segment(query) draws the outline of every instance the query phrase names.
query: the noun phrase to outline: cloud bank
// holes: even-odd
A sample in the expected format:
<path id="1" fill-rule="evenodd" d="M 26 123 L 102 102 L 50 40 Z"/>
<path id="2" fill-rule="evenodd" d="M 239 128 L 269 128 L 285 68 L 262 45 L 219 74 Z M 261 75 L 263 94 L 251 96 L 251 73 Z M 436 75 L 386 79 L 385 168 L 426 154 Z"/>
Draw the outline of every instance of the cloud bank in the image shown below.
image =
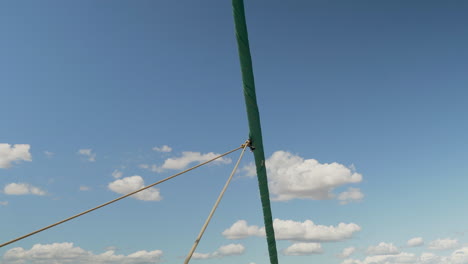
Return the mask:
<path id="1" fill-rule="evenodd" d="M 288 220 L 274 219 L 273 225 L 275 232 L 275 236 L 277 240 L 284 240 L 310 242 L 331 242 L 342 241 L 351 238 L 355 232 L 361 231 L 361 227 L 353 223 L 345 224 L 347 223 L 340 223 L 336 226 L 330 226 L 318 225 L 308 219 L 303 222 Z M 241 239 L 253 236 L 265 236 L 265 231 L 264 227 L 253 226 L 249 226 L 245 220 L 239 220 L 230 227 L 222 232 L 223 236 L 229 239 Z"/>
<path id="2" fill-rule="evenodd" d="M 66 263 L 75 264 L 87 264 L 91 263 L 96 264 L 138 264 L 161 263 L 161 258 L 163 254 L 162 250 L 146 251 L 138 251 L 128 255 L 120 255 L 111 250 L 105 252 L 101 254 L 95 254 L 90 251 L 87 251 L 79 247 L 74 246 L 73 243 L 66 242 L 64 243 L 42 244 L 36 244 L 29 250 L 19 247 L 8 250 L 3 257 L 3 264 L 24 264 L 28 263 L 35 264 L 62 264 Z"/>

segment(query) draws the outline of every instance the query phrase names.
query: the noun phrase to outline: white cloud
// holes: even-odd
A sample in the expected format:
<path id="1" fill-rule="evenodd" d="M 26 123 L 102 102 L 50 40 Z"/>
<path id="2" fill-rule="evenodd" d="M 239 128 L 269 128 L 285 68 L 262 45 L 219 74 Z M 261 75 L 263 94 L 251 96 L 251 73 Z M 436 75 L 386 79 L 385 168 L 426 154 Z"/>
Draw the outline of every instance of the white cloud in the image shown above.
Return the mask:
<path id="1" fill-rule="evenodd" d="M 343 192 L 338 195 L 338 199 L 340 202 L 340 204 L 344 204 L 343 205 L 351 202 L 355 202 L 362 201 L 363 197 L 364 199 L 364 194 L 361 192 L 359 188 L 354 188 L 350 187 L 347 191 Z"/>
<path id="2" fill-rule="evenodd" d="M 447 259 L 446 257 L 441 257 L 431 253 L 423 252 L 419 258 L 419 262 L 425 264 L 437 264 L 446 263 Z"/>
<path id="3" fill-rule="evenodd" d="M 151 165 L 147 164 L 139 164 L 138 167 L 144 169 L 146 169 L 150 171 L 159 173 L 163 171 L 163 168 L 160 167 L 154 164 Z"/>
<path id="4" fill-rule="evenodd" d="M 90 187 L 82 185 L 79 187 L 80 192 L 81 191 L 89 191 L 90 189 Z"/>
<path id="5" fill-rule="evenodd" d="M 380 242 L 377 246 L 371 246 L 367 249 L 367 253 L 370 255 L 395 255 L 400 253 L 400 251 L 396 246 L 391 243 Z"/>
<path id="6" fill-rule="evenodd" d="M 44 154 L 49 158 L 55 155 L 55 153 L 48 151 L 44 151 Z"/>
<path id="7" fill-rule="evenodd" d="M 457 250 L 453 251 L 451 255 L 447 256 L 439 256 L 435 254 L 425 252 L 418 256 L 414 254 L 410 253 L 403 252 L 395 255 L 379 255 L 366 257 L 364 260 L 348 259 L 344 260 L 341 264 L 468 264 L 468 247 L 464 247 Z"/>
<path id="8" fill-rule="evenodd" d="M 210 152 L 211 153 L 201 154 L 200 152 L 196 152 L 184 151 L 186 152 L 182 152 L 182 156 L 181 157 L 173 158 L 166 159 L 161 168 L 164 169 L 168 169 L 177 170 L 184 169 L 190 164 L 194 162 L 204 162 L 214 158 L 219 155 L 221 155 L 216 153 Z M 231 159 L 227 158 L 220 158 L 215 161 L 217 163 L 222 163 L 227 164 L 231 162 Z"/>
<path id="9" fill-rule="evenodd" d="M 0 201 L 0 205 L 2 206 L 6 206 L 10 203 L 7 201 Z"/>
<path id="10" fill-rule="evenodd" d="M 331 226 L 317 225 L 309 220 L 302 222 L 298 222 L 291 220 L 286 220 L 274 219 L 274 226 L 276 239 L 283 240 L 303 241 L 318 242 L 340 241 L 351 238 L 354 233 L 361 230 L 361 227 L 353 223 L 345 224 L 347 223 L 340 223 L 336 226 Z"/>
<path id="11" fill-rule="evenodd" d="M 241 255 L 245 252 L 245 247 L 241 244 L 228 244 L 230 245 L 226 245 L 222 246 L 212 253 L 199 253 L 195 252 L 192 257 L 194 259 L 205 259 L 216 258 L 220 258 L 228 256 Z"/>
<path id="12" fill-rule="evenodd" d="M 92 152 L 92 149 L 79 149 L 78 152 L 78 154 L 82 155 L 87 157 L 87 160 L 91 162 L 95 162 L 96 160 L 96 154 Z"/>
<path id="13" fill-rule="evenodd" d="M 366 257 L 364 260 L 348 259 L 344 260 L 341 264 L 405 264 L 413 264 L 420 263 L 416 261 L 418 261 L 418 257 L 414 254 L 410 253 L 403 253 L 405 252 L 397 254 L 391 255 L 378 255 Z"/>
<path id="14" fill-rule="evenodd" d="M 153 150 L 159 152 L 171 152 L 172 150 L 172 148 L 166 145 L 164 145 L 160 147 L 154 147 Z"/>
<path id="15" fill-rule="evenodd" d="M 149 165 L 147 164 L 139 164 L 138 167 L 144 169 L 148 169 L 149 167 Z"/>
<path id="16" fill-rule="evenodd" d="M 345 224 L 347 223 L 340 223 L 336 226 L 331 226 L 317 225 L 309 220 L 302 222 L 298 222 L 291 220 L 274 219 L 273 225 L 275 232 L 275 236 L 277 240 L 305 241 L 310 242 L 323 242 L 340 241 L 351 238 L 354 233 L 360 231 L 361 227 L 353 223 Z M 264 227 L 259 228 L 258 226 L 248 226 L 244 220 L 239 220 L 222 233 L 227 239 L 238 239 L 245 238 L 249 236 L 265 236 L 265 232 Z"/>
<path id="17" fill-rule="evenodd" d="M 422 246 L 424 243 L 424 241 L 422 237 L 417 237 L 413 238 L 407 241 L 407 246 L 410 247 L 415 247 Z"/>
<path id="18" fill-rule="evenodd" d="M 30 145 L 28 144 L 16 144 L 12 146 L 12 145 L 4 143 L 0 143 L 0 168 L 4 168 L 5 169 L 11 167 L 12 163 L 17 163 L 21 161 L 32 161 L 32 157 L 29 151 L 30 149 Z"/>
<path id="19" fill-rule="evenodd" d="M 338 256 L 341 258 L 347 258 L 351 256 L 356 250 L 356 248 L 354 247 L 347 247 L 349 248 L 344 248 L 340 254 Z"/>
<path id="20" fill-rule="evenodd" d="M 453 264 L 467 264 L 468 262 L 468 247 L 463 247 L 463 248 L 456 250 L 451 254 L 450 258 Z"/>
<path id="21" fill-rule="evenodd" d="M 317 243 L 294 243 L 283 251 L 284 256 L 285 255 L 296 256 L 306 255 L 319 254 L 323 253 L 323 250 L 321 244 Z"/>
<path id="22" fill-rule="evenodd" d="M 202 253 L 194 252 L 192 256 L 192 259 L 207 259 L 212 258 L 212 255 L 209 253 Z"/>
<path id="23" fill-rule="evenodd" d="M 447 238 L 445 239 L 438 239 L 430 242 L 428 246 L 429 249 L 434 250 L 444 250 L 456 248 L 458 245 L 458 240 L 454 239 Z"/>
<path id="24" fill-rule="evenodd" d="M 335 197 L 333 190 L 336 188 L 347 184 L 358 183 L 362 181 L 362 175 L 343 165 L 338 163 L 320 163 L 314 159 L 305 159 L 299 156 L 283 151 L 276 151 L 266 162 L 269 178 L 270 194 L 275 195 L 272 199 L 279 201 L 285 201 L 293 199 L 311 199 L 318 200 L 331 199 Z M 357 197 L 358 193 L 354 191 L 352 196 L 343 194 L 342 199 L 346 198 L 344 201 Z M 254 169 L 252 164 L 242 169 L 252 174 Z"/>
<path id="25" fill-rule="evenodd" d="M 222 246 L 217 250 L 217 252 L 218 254 L 222 256 L 240 255 L 244 253 L 245 251 L 245 247 L 241 244 L 230 244 Z"/>
<path id="26" fill-rule="evenodd" d="M 229 239 L 242 239 L 251 236 L 264 236 L 265 234 L 264 229 L 254 225 L 252 226 L 248 226 L 247 222 L 244 220 L 238 220 L 238 221 L 234 223 L 231 227 L 222 232 L 223 236 Z"/>
<path id="27" fill-rule="evenodd" d="M 112 176 L 116 179 L 121 178 L 123 176 L 123 172 L 116 169 L 117 170 L 115 170 L 112 172 Z"/>
<path id="28" fill-rule="evenodd" d="M 120 194 L 127 194 L 142 188 L 145 187 L 143 177 L 136 175 L 132 176 L 119 179 L 114 181 L 108 184 L 108 188 L 113 191 Z M 150 188 L 135 194 L 130 197 L 140 200 L 149 201 L 158 201 L 162 200 L 162 196 L 160 194 L 159 189 L 152 187 Z"/>
<path id="29" fill-rule="evenodd" d="M 40 244 L 36 244 L 29 250 L 19 247 L 8 250 L 3 257 L 4 264 L 23 264 L 27 263 L 36 264 L 61 264 L 65 263 L 82 264 L 86 264 L 90 263 L 97 264 L 137 264 L 160 263 L 163 253 L 161 250 L 147 251 L 140 251 L 127 255 L 118 255 L 112 250 L 99 254 L 95 254 L 90 251 L 87 251 L 79 247 L 75 247 L 72 243 L 66 243 Z"/>
<path id="30" fill-rule="evenodd" d="M 104 250 L 109 251 L 116 251 L 120 249 L 116 246 L 109 246 L 104 248 L 106 249 Z"/>
<path id="31" fill-rule="evenodd" d="M 151 164 L 150 170 L 153 172 L 158 172 L 158 173 L 163 171 L 163 169 L 154 164 L 152 166 Z"/>
<path id="32" fill-rule="evenodd" d="M 249 177 L 253 177 L 257 175 L 256 168 L 254 163 L 249 163 L 249 164 L 245 166 L 240 170 L 243 171 L 245 176 Z"/>
<path id="33" fill-rule="evenodd" d="M 5 186 L 3 192 L 8 195 L 29 195 L 29 194 L 42 196 L 47 194 L 46 192 L 37 187 L 31 185 L 27 183 L 10 183 Z"/>

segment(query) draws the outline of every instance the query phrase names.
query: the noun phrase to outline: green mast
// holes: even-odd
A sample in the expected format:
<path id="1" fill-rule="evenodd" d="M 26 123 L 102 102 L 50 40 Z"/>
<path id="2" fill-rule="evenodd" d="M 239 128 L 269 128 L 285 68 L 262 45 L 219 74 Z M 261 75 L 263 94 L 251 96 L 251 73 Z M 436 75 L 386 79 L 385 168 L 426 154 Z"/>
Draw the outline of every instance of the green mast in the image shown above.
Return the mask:
<path id="1" fill-rule="evenodd" d="M 257 104 L 254 80 L 253 70 L 248 37 L 247 27 L 246 23 L 243 0 L 232 0 L 234 18 L 235 22 L 236 35 L 238 46 L 243 82 L 243 88 L 248 118 L 250 132 L 249 137 L 252 145 L 256 166 L 257 175 L 263 211 L 266 234 L 270 259 L 270 264 L 278 264 L 278 259 L 270 203 L 266 169 L 259 113 Z"/>

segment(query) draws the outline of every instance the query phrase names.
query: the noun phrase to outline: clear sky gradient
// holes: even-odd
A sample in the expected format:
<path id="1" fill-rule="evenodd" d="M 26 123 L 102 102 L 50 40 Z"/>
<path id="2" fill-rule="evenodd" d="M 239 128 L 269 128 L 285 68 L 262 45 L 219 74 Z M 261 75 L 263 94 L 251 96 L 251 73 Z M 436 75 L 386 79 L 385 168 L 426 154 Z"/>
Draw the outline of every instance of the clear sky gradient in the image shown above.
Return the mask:
<path id="1" fill-rule="evenodd" d="M 277 219 L 279 263 L 298 264 L 385 264 L 407 263 L 468 264 L 468 161 L 468 89 L 468 1 L 264 1 L 245 2 L 265 148 L 269 167 L 273 217 Z M 2 1 L 0 6 L 0 239 L 1 243 L 117 197 L 137 186 L 154 182 L 205 159 L 213 153 L 222 153 L 239 146 L 247 139 L 248 131 L 230 1 L 57 1 Z M 224 160 L 163 184 L 137 199 L 130 198 L 37 235 L 0 249 L 0 264 L 30 263 L 182 263 L 237 158 L 237 153 Z M 248 172 L 254 156 L 248 153 L 201 242 L 193 263 L 259 264 L 268 263 L 266 241 L 262 233 L 263 221 L 256 178 Z"/>

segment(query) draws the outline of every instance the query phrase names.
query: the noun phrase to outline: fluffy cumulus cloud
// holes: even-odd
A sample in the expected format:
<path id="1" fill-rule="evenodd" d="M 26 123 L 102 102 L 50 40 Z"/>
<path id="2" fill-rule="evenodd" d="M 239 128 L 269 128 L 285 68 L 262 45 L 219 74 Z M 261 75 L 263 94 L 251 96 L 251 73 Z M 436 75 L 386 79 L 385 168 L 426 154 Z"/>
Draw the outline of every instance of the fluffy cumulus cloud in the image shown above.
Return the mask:
<path id="1" fill-rule="evenodd" d="M 451 254 L 450 258 L 453 264 L 468 264 L 468 247 L 463 247 L 463 248 L 456 250 Z"/>
<path id="2" fill-rule="evenodd" d="M 153 147 L 153 150 L 159 152 L 171 152 L 172 150 L 172 148 L 166 145 L 164 145 L 160 147 Z"/>
<path id="3" fill-rule="evenodd" d="M 96 160 L 96 154 L 92 152 L 92 149 L 79 149 L 78 152 L 78 154 L 83 156 L 87 158 L 87 160 L 91 162 L 95 162 Z"/>
<path id="4" fill-rule="evenodd" d="M 238 221 L 234 223 L 231 227 L 223 231 L 222 234 L 225 237 L 229 239 L 241 239 L 246 238 L 250 236 L 264 236 L 265 234 L 264 229 L 254 225 L 250 226 L 248 226 L 247 222 L 244 220 L 238 220 Z"/>
<path id="5" fill-rule="evenodd" d="M 422 237 L 414 237 L 416 238 L 409 239 L 407 242 L 407 246 L 410 247 L 415 247 L 422 246 L 424 243 L 424 241 Z"/>
<path id="6" fill-rule="evenodd" d="M 275 236 L 277 240 L 285 240 L 311 242 L 325 242 L 340 241 L 351 238 L 354 233 L 360 231 L 361 227 L 353 223 L 345 224 L 347 223 L 340 223 L 336 226 L 330 226 L 318 225 L 309 220 L 302 222 L 298 222 L 291 220 L 274 219 L 273 225 L 275 232 Z M 227 239 L 238 239 L 245 238 L 249 236 L 265 236 L 265 231 L 264 227 L 250 226 L 243 220 L 239 220 L 222 233 Z"/>
<path id="7" fill-rule="evenodd" d="M 100 254 L 95 254 L 90 251 L 87 251 L 70 243 L 65 242 L 66 243 L 40 244 L 36 244 L 29 250 L 19 247 L 8 250 L 3 257 L 3 264 L 24 264 L 28 263 L 35 264 L 63 264 L 67 263 L 74 264 L 86 264 L 90 263 L 97 264 L 139 264 L 160 263 L 163 253 L 161 250 L 149 251 L 140 251 L 127 255 L 120 255 L 111 250 Z"/>
<path id="8" fill-rule="evenodd" d="M 338 257 L 343 258 L 347 258 L 351 256 L 356 250 L 356 248 L 354 247 L 347 247 L 349 248 L 344 248 L 340 254 L 339 253 Z"/>
<path id="9" fill-rule="evenodd" d="M 194 259 L 205 259 L 218 258 L 222 258 L 228 256 L 242 255 L 245 251 L 245 247 L 241 244 L 228 244 L 230 245 L 226 245 L 222 246 L 212 253 L 201 253 L 195 252 L 192 257 Z"/>
<path id="10" fill-rule="evenodd" d="M 143 177 L 136 175 L 128 177 L 118 179 L 108 184 L 108 188 L 113 191 L 120 194 L 127 194 L 142 188 L 145 187 Z M 130 197 L 140 200 L 149 201 L 158 201 L 162 200 L 162 196 L 160 194 L 159 189 L 152 187 L 137 193 Z"/>
<path id="11" fill-rule="evenodd" d="M 352 202 L 356 202 L 360 201 L 364 198 L 364 194 L 361 192 L 359 188 L 354 188 L 350 187 L 347 191 L 343 192 L 338 195 L 338 199 L 340 202 L 340 204 L 346 204 Z"/>
<path id="12" fill-rule="evenodd" d="M 370 255 L 395 255 L 400 253 L 400 251 L 396 246 L 391 243 L 388 243 L 382 242 L 375 246 L 371 246 L 367 249 L 367 253 Z"/>
<path id="13" fill-rule="evenodd" d="M 27 183 L 10 183 L 5 186 L 3 192 L 8 195 L 35 195 L 42 196 L 48 194 L 43 190 L 37 187 L 31 185 Z"/>
<path id="14" fill-rule="evenodd" d="M 321 242 L 340 241 L 351 238 L 354 233 L 360 231 L 361 227 L 353 223 L 340 223 L 336 226 L 330 226 L 318 225 L 309 220 L 302 222 L 298 222 L 291 220 L 285 220 L 275 219 L 274 222 L 275 235 L 277 239 L 284 240 L 302 241 Z"/>
<path id="15" fill-rule="evenodd" d="M 444 250 L 453 249 L 457 247 L 458 245 L 458 240 L 454 239 L 447 238 L 443 239 L 439 239 L 432 241 L 428 244 L 428 248 L 432 250 Z"/>
<path id="16" fill-rule="evenodd" d="M 398 254 L 392 255 L 383 255 L 369 256 L 362 260 L 352 259 L 347 259 L 342 262 L 342 264 L 468 264 L 468 247 L 464 247 L 454 251 L 448 256 L 439 256 L 435 254 L 431 253 L 424 252 L 418 256 L 416 254 L 403 252 Z"/>
<path id="17" fill-rule="evenodd" d="M 296 256 L 306 255 L 319 254 L 323 253 L 323 250 L 321 244 L 317 243 L 295 243 L 283 250 L 283 254 L 285 255 Z"/>
<path id="18" fill-rule="evenodd" d="M 23 161 L 32 161 L 32 157 L 30 153 L 30 145 L 28 144 L 18 144 L 12 145 L 4 143 L 0 143 L 0 168 L 5 168 L 3 169 L 10 168 L 12 164 L 13 163 L 17 163 Z"/>
<path id="19" fill-rule="evenodd" d="M 276 151 L 266 162 L 269 178 L 270 193 L 273 195 L 273 199 L 279 201 L 285 201 L 293 199 L 312 199 L 316 200 L 333 199 L 336 195 L 332 192 L 336 188 L 348 184 L 358 183 L 362 181 L 362 175 L 354 171 L 354 170 L 336 162 L 332 163 L 320 163 L 314 159 L 305 159 L 299 156 L 283 151 Z M 359 189 L 351 189 L 341 195 L 341 201 L 345 203 L 354 200 L 362 199 L 363 196 Z M 254 165 L 252 164 L 242 169 L 250 175 L 254 175 Z"/>
<path id="20" fill-rule="evenodd" d="M 220 154 L 215 153 L 211 152 L 209 153 L 203 154 L 199 152 L 193 152 L 187 151 L 181 153 L 183 154 L 179 157 L 166 159 L 160 169 L 166 169 L 179 170 L 187 168 L 189 164 L 196 162 L 204 162 L 214 158 Z M 227 164 L 231 162 L 231 159 L 227 158 L 220 158 L 215 161 L 217 163 L 222 163 Z"/>

